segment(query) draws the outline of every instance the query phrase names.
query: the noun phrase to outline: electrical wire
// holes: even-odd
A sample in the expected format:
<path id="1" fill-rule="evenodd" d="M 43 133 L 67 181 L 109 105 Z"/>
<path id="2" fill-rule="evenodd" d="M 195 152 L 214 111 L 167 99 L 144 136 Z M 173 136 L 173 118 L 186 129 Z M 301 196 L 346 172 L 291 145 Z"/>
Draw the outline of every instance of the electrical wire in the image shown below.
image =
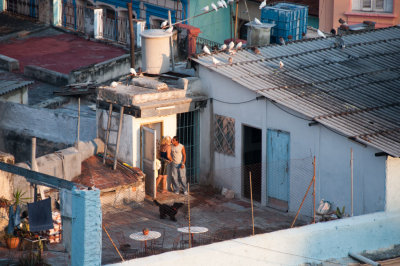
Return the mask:
<path id="1" fill-rule="evenodd" d="M 221 100 L 213 98 L 208 98 L 211 100 L 215 100 L 215 101 L 227 104 L 241 104 L 251 102 L 259 99 L 259 97 L 258 97 L 248 100 L 240 102 L 228 102 Z"/>

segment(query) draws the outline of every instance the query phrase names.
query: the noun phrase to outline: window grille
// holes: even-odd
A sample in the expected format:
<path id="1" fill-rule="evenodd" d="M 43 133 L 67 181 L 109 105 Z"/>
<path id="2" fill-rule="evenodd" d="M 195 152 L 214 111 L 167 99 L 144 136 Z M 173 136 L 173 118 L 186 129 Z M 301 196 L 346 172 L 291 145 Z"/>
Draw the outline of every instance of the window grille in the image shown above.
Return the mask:
<path id="1" fill-rule="evenodd" d="M 229 155 L 234 156 L 235 154 L 235 119 L 219 115 L 214 115 L 214 125 L 215 129 L 214 134 L 214 146 L 216 151 L 220 153 Z"/>

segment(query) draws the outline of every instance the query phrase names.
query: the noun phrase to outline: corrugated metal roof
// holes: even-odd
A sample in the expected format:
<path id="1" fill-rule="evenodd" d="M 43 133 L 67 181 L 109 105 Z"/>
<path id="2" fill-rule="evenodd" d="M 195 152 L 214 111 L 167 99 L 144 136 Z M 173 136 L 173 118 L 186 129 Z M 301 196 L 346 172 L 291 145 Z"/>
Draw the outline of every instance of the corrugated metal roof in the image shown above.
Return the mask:
<path id="1" fill-rule="evenodd" d="M 10 92 L 21 88 L 25 86 L 29 85 L 33 83 L 32 81 L 22 81 L 4 80 L 0 80 L 0 96 L 3 95 L 4 95 Z"/>
<path id="2" fill-rule="evenodd" d="M 239 50 L 235 55 L 230 55 L 224 52 L 218 52 L 212 55 L 200 55 L 194 61 L 280 104 L 297 111 L 328 127 L 333 129 L 353 139 L 374 147 L 395 157 L 400 157 L 400 26 L 342 36 L 345 45 L 344 49 L 334 47 L 335 41 L 334 37 L 315 39 L 291 43 L 284 46 L 273 45 L 259 48 L 260 54 L 256 54 L 252 49 Z M 212 56 L 222 62 L 215 66 L 212 62 Z M 284 68 L 279 68 L 279 61 L 284 62 Z M 233 58 L 233 63 L 229 65 L 228 58 Z"/>

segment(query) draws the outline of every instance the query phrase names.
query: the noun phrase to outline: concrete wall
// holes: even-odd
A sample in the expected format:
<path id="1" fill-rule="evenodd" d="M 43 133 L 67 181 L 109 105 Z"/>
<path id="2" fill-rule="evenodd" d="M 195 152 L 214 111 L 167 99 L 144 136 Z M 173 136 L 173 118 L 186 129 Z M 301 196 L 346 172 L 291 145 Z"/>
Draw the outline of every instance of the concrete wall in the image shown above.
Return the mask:
<path id="1" fill-rule="evenodd" d="M 386 187 L 386 203 L 385 210 L 388 211 L 400 211 L 400 192 L 399 194 L 400 188 L 400 158 L 395 158 L 388 156 L 386 164 L 386 174 L 387 178 Z"/>
<path id="2" fill-rule="evenodd" d="M 400 212 L 392 213 L 379 212 L 377 213 L 311 225 L 243 238 L 184 250 L 165 253 L 159 255 L 147 257 L 114 264 L 112 265 L 158 265 L 168 266 L 196 264 L 197 265 L 302 265 L 306 263 L 315 263 L 319 265 L 322 261 L 347 257 L 349 252 L 359 253 L 366 250 L 371 251 L 383 248 L 389 248 L 393 245 L 400 243 Z"/>
<path id="3" fill-rule="evenodd" d="M 235 157 L 215 152 L 214 157 L 215 166 L 214 177 L 214 184 L 219 187 L 223 186 L 235 191 L 236 196 L 241 196 L 242 180 L 240 168 L 242 164 L 242 131 L 243 125 L 254 127 L 262 130 L 262 202 L 264 206 L 267 202 L 267 180 L 266 173 L 267 147 L 266 143 L 267 129 L 276 129 L 285 131 L 290 133 L 290 186 L 289 211 L 297 211 L 308 185 L 313 175 L 312 164 L 312 157 L 316 156 L 316 203 L 323 199 L 329 200 L 339 207 L 346 206 L 346 212 L 349 213 L 351 209 L 350 172 L 350 149 L 353 149 L 354 159 L 354 214 L 357 215 L 384 210 L 385 198 L 385 157 L 375 157 L 376 149 L 358 144 L 320 125 L 309 127 L 309 121 L 297 117 L 302 115 L 292 111 L 284 111 L 265 99 L 255 100 L 257 95 L 234 82 L 200 66 L 199 75 L 204 86 L 204 91 L 208 97 L 213 97 L 214 113 L 235 119 Z M 210 169 L 210 157 L 209 104 L 206 109 L 201 115 L 200 174 L 204 181 Z M 302 208 L 303 215 L 311 215 L 311 201 Z M 244 102 L 253 99 L 253 101 L 241 104 L 231 104 L 223 103 L 218 100 L 230 103 Z M 289 114 L 293 112 L 296 116 Z"/>
<path id="4" fill-rule="evenodd" d="M 219 9 L 218 12 L 211 12 L 205 15 L 200 16 L 189 21 L 189 24 L 200 29 L 202 33 L 200 33 L 199 37 L 203 38 L 220 43 L 222 43 L 226 39 L 231 38 L 230 17 L 230 8 L 228 4 L 228 8 Z M 196 1 L 190 1 L 189 8 L 189 18 L 204 12 L 200 10 L 208 4 L 211 11 L 212 9 L 211 2 L 206 0 L 200 0 Z"/>
<path id="5" fill-rule="evenodd" d="M 127 74 L 128 74 L 131 66 L 131 59 L 129 53 L 106 61 L 76 70 L 71 71 L 69 78 L 69 84 L 78 83 L 89 82 L 93 82 L 100 83 L 115 79 Z M 137 67 L 141 66 L 141 53 L 137 52 L 135 54 L 135 66 Z"/>
<path id="6" fill-rule="evenodd" d="M 62 110 L 55 110 L 40 108 L 0 101 L 0 133 L 3 138 L 0 138 L 0 150 L 13 154 L 17 158 L 19 153 L 23 153 L 22 159 L 30 158 L 30 143 L 31 137 L 38 137 L 38 156 L 52 152 L 58 149 L 62 149 L 74 143 L 76 139 L 77 129 L 77 115 L 70 115 L 62 112 Z M 96 137 L 96 122 L 95 117 L 85 116 L 81 114 L 80 126 L 80 140 L 85 141 L 90 141 Z M 43 150 L 46 153 L 39 153 Z M 51 149 L 52 146 L 56 149 Z"/>
<path id="7" fill-rule="evenodd" d="M 100 190 L 97 189 L 93 190 L 72 190 L 72 243 L 74 243 L 71 248 L 71 265 L 101 265 L 102 234 L 102 216 L 100 198 Z"/>
<path id="8" fill-rule="evenodd" d="M 4 95 L 1 95 L 0 97 L 0 101 L 2 100 L 4 101 L 16 103 L 21 104 L 28 104 L 28 88 L 26 85 L 25 87 L 18 89 Z"/>
<path id="9" fill-rule="evenodd" d="M 162 136 L 175 136 L 177 128 L 176 114 L 172 115 L 148 118 L 137 118 L 128 115 L 124 115 L 123 125 L 122 127 L 119 151 L 118 158 L 123 161 L 135 167 L 140 167 L 141 158 L 140 129 L 142 125 L 154 123 L 162 123 Z M 107 127 L 108 113 L 104 110 L 97 111 L 98 121 L 98 136 L 105 142 L 105 131 Z M 111 129 L 117 129 L 118 127 L 119 114 L 114 112 L 113 115 L 118 117 L 118 118 L 112 118 L 112 122 Z M 117 132 L 110 132 L 110 139 L 109 143 L 116 143 Z M 161 138 L 157 135 L 157 139 Z M 115 150 L 111 147 L 112 150 Z"/>
<path id="10" fill-rule="evenodd" d="M 6 199 L 11 201 L 13 199 L 12 180 L 11 178 L 12 174 L 4 171 L 0 171 L 0 197 L 4 197 Z M 11 164 L 14 164 L 15 161 L 13 156 L 10 154 L 4 153 L 0 151 L 0 162 Z M 4 229 L 4 227 L 8 224 L 8 220 L 7 217 L 2 218 L 4 219 L 0 219 L 0 230 Z M 2 214 L 4 209 L 3 209 L 1 210 Z"/>

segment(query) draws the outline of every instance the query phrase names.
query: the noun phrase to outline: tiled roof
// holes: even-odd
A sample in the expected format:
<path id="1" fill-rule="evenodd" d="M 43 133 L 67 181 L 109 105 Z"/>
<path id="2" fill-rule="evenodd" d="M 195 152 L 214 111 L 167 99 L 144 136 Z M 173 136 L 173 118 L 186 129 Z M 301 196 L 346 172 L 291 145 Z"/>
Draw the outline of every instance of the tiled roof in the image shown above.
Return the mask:
<path id="1" fill-rule="evenodd" d="M 0 96 L 6 94 L 10 92 L 24 87 L 33 83 L 32 81 L 22 81 L 4 80 L 0 80 Z"/>
<path id="2" fill-rule="evenodd" d="M 251 49 L 240 50 L 234 56 L 224 52 L 218 52 L 212 55 L 222 63 L 213 66 L 211 55 L 201 55 L 194 61 L 220 74 L 269 99 L 305 115 L 322 124 L 343 134 L 352 139 L 374 147 L 395 157 L 400 157 L 400 26 L 348 35 L 342 37 L 346 48 L 335 48 L 335 37 L 321 38 L 291 43 L 284 46 L 274 45 L 258 48 L 261 53 L 257 54 Z M 284 68 L 279 68 L 280 60 L 284 63 Z M 233 58 L 233 63 L 229 64 L 229 57 Z"/>

